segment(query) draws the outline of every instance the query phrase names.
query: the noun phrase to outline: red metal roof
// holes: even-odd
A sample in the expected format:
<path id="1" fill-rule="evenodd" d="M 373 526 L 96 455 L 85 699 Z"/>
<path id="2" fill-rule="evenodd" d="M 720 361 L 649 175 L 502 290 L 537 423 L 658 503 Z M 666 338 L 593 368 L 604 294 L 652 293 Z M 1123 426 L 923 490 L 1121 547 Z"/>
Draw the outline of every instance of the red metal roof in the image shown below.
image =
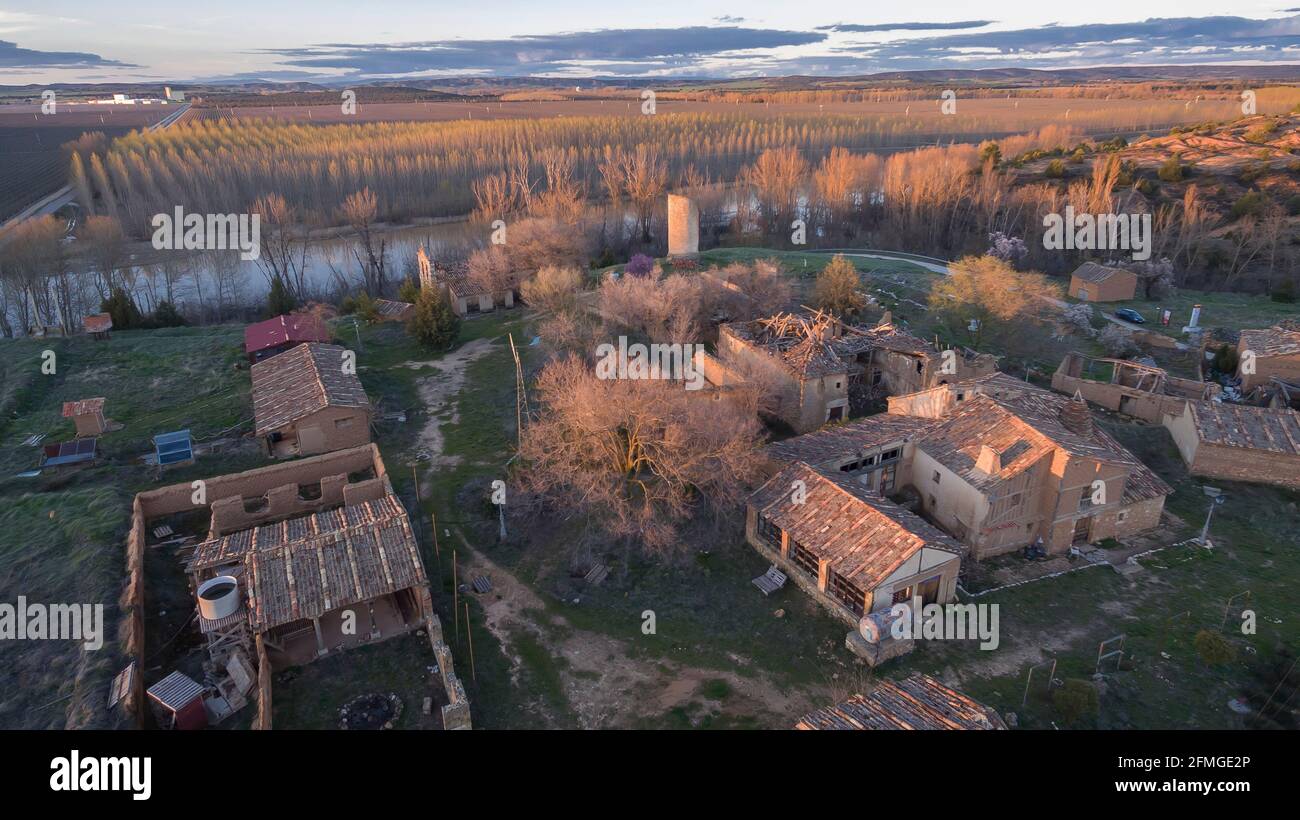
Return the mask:
<path id="1" fill-rule="evenodd" d="M 330 333 L 317 317 L 311 314 L 280 315 L 274 318 L 247 326 L 245 330 L 245 340 L 246 354 L 289 343 L 312 342 L 330 342 Z"/>
<path id="2" fill-rule="evenodd" d="M 109 332 L 113 327 L 111 315 L 107 313 L 102 313 L 83 317 L 83 327 L 86 332 L 90 333 Z"/>

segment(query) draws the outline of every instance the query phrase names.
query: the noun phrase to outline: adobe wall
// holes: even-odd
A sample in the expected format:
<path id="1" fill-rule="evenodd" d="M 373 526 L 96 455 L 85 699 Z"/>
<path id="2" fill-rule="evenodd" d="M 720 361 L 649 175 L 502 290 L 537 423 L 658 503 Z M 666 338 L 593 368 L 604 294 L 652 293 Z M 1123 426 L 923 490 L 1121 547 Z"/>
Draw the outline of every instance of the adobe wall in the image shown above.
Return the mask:
<path id="1" fill-rule="evenodd" d="M 668 227 L 669 231 L 668 252 L 669 257 L 684 256 L 693 256 L 699 254 L 699 212 L 696 203 L 691 199 L 684 196 L 668 194 Z"/>
<path id="2" fill-rule="evenodd" d="M 721 369 L 715 369 L 715 375 L 722 379 L 724 373 L 736 379 L 747 369 L 767 379 L 774 385 L 778 408 L 777 415 L 799 433 L 809 432 L 822 426 L 827 419 L 830 404 L 840 404 L 845 407 L 844 416 L 848 416 L 848 373 L 843 373 L 801 381 L 772 356 L 745 340 L 737 337 L 724 327 L 719 335 L 718 347 Z"/>
<path id="3" fill-rule="evenodd" d="M 1290 455 L 1262 450 L 1212 444 L 1201 441 L 1195 453 L 1195 459 L 1190 466 L 1191 475 L 1253 483 L 1270 484 L 1300 491 L 1300 455 Z"/>
<path id="4" fill-rule="evenodd" d="M 273 489 L 287 485 L 311 484 L 331 476 L 373 470 L 377 477 L 386 477 L 386 472 L 377 448 L 372 443 L 301 460 L 283 462 L 240 473 L 203 479 L 207 504 L 195 504 L 191 498 L 195 490 L 191 483 L 180 483 L 141 493 L 137 496 L 145 519 L 200 509 L 227 497 L 250 498 L 263 496 Z"/>
<path id="5" fill-rule="evenodd" d="M 1242 391 L 1246 392 L 1261 384 L 1268 385 L 1272 377 L 1277 377 L 1285 381 L 1292 382 L 1300 381 L 1300 355 L 1290 355 L 1288 356 L 1260 356 L 1255 359 L 1256 373 L 1248 375 L 1239 373 L 1242 380 Z"/>

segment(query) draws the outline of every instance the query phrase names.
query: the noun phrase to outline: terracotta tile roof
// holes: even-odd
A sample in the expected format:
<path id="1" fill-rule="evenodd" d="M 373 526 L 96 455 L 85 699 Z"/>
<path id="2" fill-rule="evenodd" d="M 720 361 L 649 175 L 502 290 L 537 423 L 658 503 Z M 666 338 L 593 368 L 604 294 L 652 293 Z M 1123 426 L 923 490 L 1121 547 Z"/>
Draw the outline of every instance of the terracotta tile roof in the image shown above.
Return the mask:
<path id="1" fill-rule="evenodd" d="M 1117 274 L 1129 276 L 1136 276 L 1131 272 L 1123 269 L 1105 266 L 1092 262 L 1085 262 L 1074 271 L 1072 276 L 1091 283 L 1100 284 L 1108 280 Z"/>
<path id="2" fill-rule="evenodd" d="M 399 320 L 406 316 L 408 312 L 413 311 L 415 306 L 411 303 L 385 299 L 375 299 L 374 302 L 376 309 L 380 316 L 389 320 Z"/>
<path id="3" fill-rule="evenodd" d="M 1006 725 L 995 711 L 923 674 L 918 673 L 898 683 L 882 678 L 868 695 L 854 695 L 846 702 L 810 713 L 799 720 L 794 728 L 804 730 L 988 730 L 1005 729 Z"/>
<path id="4" fill-rule="evenodd" d="M 1172 493 L 1172 489 L 1122 445 L 1098 426 L 1090 423 L 1086 431 L 1071 429 L 1068 420 L 1077 403 L 1075 399 L 1046 391 L 1018 381 L 1005 378 L 977 380 L 997 391 L 984 392 L 966 400 L 942 423 L 917 435 L 916 446 L 981 490 L 989 491 L 1032 466 L 1058 447 L 1072 455 L 1130 468 L 1124 498 L 1138 500 Z M 989 475 L 977 469 L 976 464 L 982 445 L 987 445 L 1000 455 L 1000 467 L 996 474 Z"/>
<path id="5" fill-rule="evenodd" d="M 1289 409 L 1275 409 L 1232 404 L 1224 402 L 1189 401 L 1188 405 L 1200 440 L 1209 444 L 1255 449 L 1291 455 L 1300 455 L 1300 413 Z"/>
<path id="6" fill-rule="evenodd" d="M 342 407 L 371 408 L 358 376 L 344 371 L 343 363 L 344 347 L 314 343 L 301 345 L 251 366 L 252 388 L 256 433 L 259 437 L 328 407 Z"/>
<path id="7" fill-rule="evenodd" d="M 250 627 L 259 632 L 427 582 L 409 517 L 395 495 L 380 498 L 230 534 L 198 545 L 186 567 L 189 572 L 238 562 L 246 567 L 242 583 L 246 595 Z"/>
<path id="8" fill-rule="evenodd" d="M 938 352 L 932 345 L 907 331 L 891 324 L 870 328 L 848 325 L 844 326 L 843 335 L 833 340 L 832 344 L 839 356 L 850 355 L 870 349 L 880 349 L 920 356 L 932 356 Z"/>
<path id="9" fill-rule="evenodd" d="M 111 315 L 107 313 L 102 313 L 84 317 L 82 321 L 85 332 L 91 333 L 109 332 L 113 326 Z"/>
<path id="10" fill-rule="evenodd" d="M 279 316 L 247 326 L 245 330 L 245 351 L 250 354 L 265 349 L 290 343 L 311 342 L 329 343 L 331 335 L 323 323 L 314 314 L 292 314 Z"/>
<path id="11" fill-rule="evenodd" d="M 830 342 L 819 337 L 796 334 L 775 337 L 765 332 L 757 321 L 726 324 L 722 326 L 721 332 L 727 333 L 774 358 L 789 372 L 800 378 L 812 378 L 835 374 L 848 374 L 848 365 L 839 358 Z"/>
<path id="12" fill-rule="evenodd" d="M 789 462 L 803 461 L 815 465 L 837 458 L 852 456 L 860 451 L 907 439 L 938 423 L 931 419 L 902 415 L 878 414 L 844 423 L 828 425 L 816 431 L 769 444 L 765 449 L 766 454 L 775 460 Z"/>
<path id="13" fill-rule="evenodd" d="M 64 403 L 62 407 L 62 417 L 69 418 L 76 416 L 95 414 L 103 410 L 106 400 L 103 396 Z"/>
<path id="14" fill-rule="evenodd" d="M 749 502 L 763 516 L 788 533 L 789 537 L 821 559 L 828 559 L 832 570 L 865 591 L 875 588 L 910 557 L 923 548 L 930 547 L 961 556 L 966 550 L 962 545 L 909 511 L 868 490 L 852 479 L 837 472 L 819 471 L 804 463 L 797 463 L 780 472 L 751 495 Z M 807 491 L 803 503 L 794 503 L 791 486 L 795 480 L 804 481 Z"/>
<path id="15" fill-rule="evenodd" d="M 467 298 L 483 295 L 484 291 L 470 279 L 467 262 L 459 262 L 444 266 L 442 263 L 434 263 L 434 278 L 448 287 L 453 296 Z"/>
<path id="16" fill-rule="evenodd" d="M 1265 329 L 1243 329 L 1240 333 L 1238 351 L 1252 350 L 1257 357 L 1287 356 L 1300 354 L 1300 331 L 1290 330 L 1277 326 Z"/>

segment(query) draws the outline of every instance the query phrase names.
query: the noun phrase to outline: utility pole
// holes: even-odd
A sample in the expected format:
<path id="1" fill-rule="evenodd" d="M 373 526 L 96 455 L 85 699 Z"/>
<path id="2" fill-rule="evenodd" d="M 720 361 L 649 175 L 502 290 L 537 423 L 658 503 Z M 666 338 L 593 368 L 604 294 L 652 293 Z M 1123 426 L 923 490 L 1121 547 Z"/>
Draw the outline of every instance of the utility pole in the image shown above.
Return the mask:
<path id="1" fill-rule="evenodd" d="M 1202 547 L 1210 547 L 1211 545 L 1208 539 L 1208 533 L 1214 509 L 1225 501 L 1222 491 L 1211 487 L 1203 487 L 1204 493 L 1212 499 L 1208 509 L 1206 520 L 1200 535 L 1198 542 Z"/>

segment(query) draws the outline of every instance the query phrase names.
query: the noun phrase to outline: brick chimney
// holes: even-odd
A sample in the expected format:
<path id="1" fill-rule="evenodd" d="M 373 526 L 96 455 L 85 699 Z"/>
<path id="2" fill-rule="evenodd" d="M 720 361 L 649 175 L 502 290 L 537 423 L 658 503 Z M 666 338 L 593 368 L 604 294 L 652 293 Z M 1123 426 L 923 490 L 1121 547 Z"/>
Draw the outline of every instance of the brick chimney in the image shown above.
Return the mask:
<path id="1" fill-rule="evenodd" d="M 1091 436 L 1093 432 L 1093 420 L 1087 403 L 1077 389 L 1075 395 L 1062 408 L 1059 414 L 1060 421 L 1069 431 L 1082 436 Z"/>

